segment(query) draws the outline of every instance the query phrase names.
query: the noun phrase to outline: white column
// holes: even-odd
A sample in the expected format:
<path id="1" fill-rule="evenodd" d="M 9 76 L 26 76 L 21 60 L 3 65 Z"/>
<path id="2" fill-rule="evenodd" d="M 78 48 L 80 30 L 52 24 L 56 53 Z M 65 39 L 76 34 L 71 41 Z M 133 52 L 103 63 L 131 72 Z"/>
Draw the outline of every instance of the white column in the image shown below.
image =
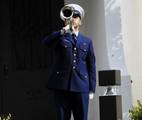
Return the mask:
<path id="1" fill-rule="evenodd" d="M 104 0 L 105 2 L 105 14 L 106 36 L 108 50 L 108 54 L 110 69 L 116 69 L 121 70 L 121 74 L 124 75 L 128 75 L 127 70 L 125 63 L 124 51 L 123 47 L 124 49 L 123 42 L 123 37 L 121 21 L 121 0 Z"/>
<path id="2" fill-rule="evenodd" d="M 121 85 L 118 89 L 118 94 L 122 95 L 122 104 L 123 120 L 129 120 L 129 110 L 131 106 L 132 102 L 131 99 L 131 80 L 126 66 L 126 62 L 124 48 L 124 34 L 125 34 L 122 29 L 123 28 L 122 19 L 122 10 L 123 0 L 104 0 L 105 14 L 106 35 L 106 37 L 107 44 L 109 63 L 110 69 L 116 69 L 121 70 Z"/>
<path id="3" fill-rule="evenodd" d="M 122 12 L 122 22 L 123 30 L 122 28 L 124 35 L 124 50 L 126 58 L 126 64 L 128 68 L 128 72 L 129 72 L 133 81 L 132 87 L 133 95 L 133 102 L 135 105 L 137 100 L 142 98 L 141 90 L 142 90 L 141 86 L 142 84 L 142 11 L 142 1 L 140 0 L 134 0 L 136 1 L 130 0 L 123 0 L 122 9 L 121 14 Z"/>

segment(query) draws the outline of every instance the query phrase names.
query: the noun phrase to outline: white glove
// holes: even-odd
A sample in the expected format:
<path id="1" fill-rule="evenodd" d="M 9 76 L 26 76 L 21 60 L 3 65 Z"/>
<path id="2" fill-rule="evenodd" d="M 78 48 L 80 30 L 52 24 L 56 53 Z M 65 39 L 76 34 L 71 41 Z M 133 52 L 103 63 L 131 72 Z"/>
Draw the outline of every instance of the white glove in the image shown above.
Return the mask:
<path id="1" fill-rule="evenodd" d="M 89 93 L 89 98 L 90 100 L 94 98 L 94 93 L 92 92 Z"/>
<path id="2" fill-rule="evenodd" d="M 70 25 L 69 24 L 67 25 L 61 29 L 61 33 L 62 35 L 66 33 L 71 33 Z"/>

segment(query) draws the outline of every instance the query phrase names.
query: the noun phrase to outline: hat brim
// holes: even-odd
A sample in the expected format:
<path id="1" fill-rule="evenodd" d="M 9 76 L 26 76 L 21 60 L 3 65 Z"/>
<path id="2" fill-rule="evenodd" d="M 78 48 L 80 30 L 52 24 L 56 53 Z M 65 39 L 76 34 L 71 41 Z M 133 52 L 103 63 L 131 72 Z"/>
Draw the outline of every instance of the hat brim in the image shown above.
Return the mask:
<path id="1" fill-rule="evenodd" d="M 73 14 L 73 17 L 76 18 L 76 17 L 80 17 L 81 20 L 81 16 L 80 12 L 79 12 L 75 10 Z"/>

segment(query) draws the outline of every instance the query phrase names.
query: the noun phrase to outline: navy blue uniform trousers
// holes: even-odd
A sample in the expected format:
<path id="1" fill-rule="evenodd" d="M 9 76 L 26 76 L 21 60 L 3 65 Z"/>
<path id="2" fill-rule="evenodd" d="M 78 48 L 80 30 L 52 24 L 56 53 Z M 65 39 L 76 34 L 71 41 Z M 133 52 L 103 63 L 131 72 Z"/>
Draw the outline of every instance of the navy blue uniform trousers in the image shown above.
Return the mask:
<path id="1" fill-rule="evenodd" d="M 89 94 L 87 93 L 72 92 L 66 91 L 62 91 L 63 90 L 59 91 L 54 91 L 55 97 L 55 102 L 57 114 L 57 120 L 70 120 L 71 118 L 71 113 L 73 114 L 74 120 L 87 120 L 88 108 Z"/>

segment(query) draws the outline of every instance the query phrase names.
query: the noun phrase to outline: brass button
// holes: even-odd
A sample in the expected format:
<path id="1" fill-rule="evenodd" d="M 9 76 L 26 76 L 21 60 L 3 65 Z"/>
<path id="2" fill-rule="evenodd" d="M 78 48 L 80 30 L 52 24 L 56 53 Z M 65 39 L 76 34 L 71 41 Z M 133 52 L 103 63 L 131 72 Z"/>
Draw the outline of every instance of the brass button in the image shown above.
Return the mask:
<path id="1" fill-rule="evenodd" d="M 59 74 L 59 71 L 55 72 L 58 74 Z"/>
<path id="2" fill-rule="evenodd" d="M 76 60 L 73 60 L 74 63 L 76 63 Z"/>
<path id="3" fill-rule="evenodd" d="M 75 56 L 76 56 L 75 52 L 74 55 Z"/>
<path id="4" fill-rule="evenodd" d="M 87 78 L 87 75 L 85 75 L 85 78 Z"/>
<path id="5" fill-rule="evenodd" d="M 84 49 L 85 52 L 88 50 Z"/>
<path id="6" fill-rule="evenodd" d="M 74 69 L 77 67 L 73 66 L 73 70 Z"/>

